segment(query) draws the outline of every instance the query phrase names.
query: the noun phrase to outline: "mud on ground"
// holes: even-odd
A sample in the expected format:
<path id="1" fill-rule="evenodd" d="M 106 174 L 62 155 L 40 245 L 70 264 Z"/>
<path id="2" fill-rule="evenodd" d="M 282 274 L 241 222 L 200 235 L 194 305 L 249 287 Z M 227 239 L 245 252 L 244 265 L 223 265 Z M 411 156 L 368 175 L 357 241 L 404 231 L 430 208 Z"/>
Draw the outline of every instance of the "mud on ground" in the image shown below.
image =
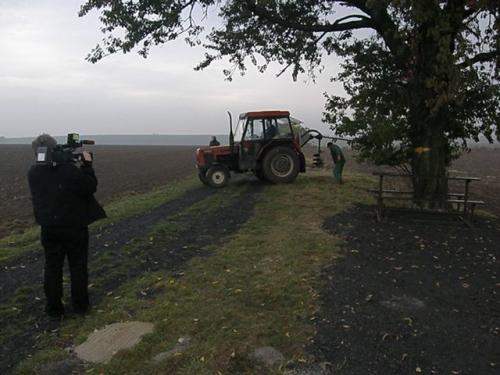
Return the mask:
<path id="1" fill-rule="evenodd" d="M 477 220 L 474 230 L 459 222 L 427 221 L 415 221 L 415 216 L 392 215 L 384 222 L 378 223 L 374 220 L 373 207 L 359 207 L 334 217 L 323 224 L 326 230 L 344 239 L 345 257 L 324 271 L 324 286 L 322 290 L 322 308 L 317 318 L 317 334 L 311 347 L 315 353 L 333 364 L 336 374 L 498 374 L 500 370 L 500 286 L 498 261 L 500 250 L 500 226 L 495 221 Z"/>

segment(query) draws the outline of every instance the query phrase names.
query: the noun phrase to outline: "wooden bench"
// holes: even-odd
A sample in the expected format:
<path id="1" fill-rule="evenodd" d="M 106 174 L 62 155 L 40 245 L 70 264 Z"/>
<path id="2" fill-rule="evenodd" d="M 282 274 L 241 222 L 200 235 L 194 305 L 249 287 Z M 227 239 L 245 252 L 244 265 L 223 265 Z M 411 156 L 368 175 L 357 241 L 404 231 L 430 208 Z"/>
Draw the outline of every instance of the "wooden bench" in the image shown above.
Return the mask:
<path id="1" fill-rule="evenodd" d="M 462 205 L 464 205 L 464 209 L 463 207 L 464 213 L 466 210 L 467 215 L 471 217 L 472 218 L 474 214 L 475 207 L 479 205 L 484 205 L 485 203 L 484 201 L 480 200 L 467 200 L 467 202 L 466 203 L 464 199 L 456 199 L 454 200 L 450 199 L 446 201 L 451 204 L 456 204 L 456 208 L 457 212 L 461 212 L 462 210 Z"/>
<path id="2" fill-rule="evenodd" d="M 392 189 L 383 189 L 383 183 L 384 177 L 398 177 L 409 178 L 413 176 L 406 174 L 384 173 L 378 172 L 373 172 L 374 175 L 379 176 L 378 190 L 369 190 L 375 197 L 377 201 L 377 208 L 376 212 L 378 221 L 381 221 L 384 209 L 384 201 L 391 200 L 414 201 L 414 191 L 404 191 Z M 475 207 L 479 205 L 484 205 L 486 202 L 479 200 L 469 200 L 469 184 L 473 181 L 479 181 L 479 178 L 473 177 L 447 177 L 448 180 L 463 181 L 465 182 L 464 193 L 452 192 L 448 193 L 448 196 L 446 202 L 457 207 L 456 208 L 453 213 L 461 215 L 464 220 L 469 217 L 472 218 L 474 214 Z M 425 200 L 425 202 L 432 202 L 432 200 Z"/>

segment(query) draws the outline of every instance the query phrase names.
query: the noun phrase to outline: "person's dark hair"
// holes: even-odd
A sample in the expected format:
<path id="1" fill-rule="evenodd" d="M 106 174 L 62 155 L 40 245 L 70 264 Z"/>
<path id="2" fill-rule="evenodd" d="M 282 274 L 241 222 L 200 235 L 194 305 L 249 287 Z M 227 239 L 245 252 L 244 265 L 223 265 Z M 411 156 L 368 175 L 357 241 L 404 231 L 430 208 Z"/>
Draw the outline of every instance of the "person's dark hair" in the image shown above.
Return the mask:
<path id="1" fill-rule="evenodd" d="M 57 142 L 53 137 L 48 134 L 45 133 L 40 135 L 35 139 L 33 140 L 32 144 L 32 148 L 35 154 L 37 153 L 37 149 L 40 147 L 47 147 L 48 151 L 53 151 L 57 144 Z"/>
<path id="2" fill-rule="evenodd" d="M 334 144 L 332 142 L 328 142 L 327 145 L 328 148 L 330 146 Z"/>

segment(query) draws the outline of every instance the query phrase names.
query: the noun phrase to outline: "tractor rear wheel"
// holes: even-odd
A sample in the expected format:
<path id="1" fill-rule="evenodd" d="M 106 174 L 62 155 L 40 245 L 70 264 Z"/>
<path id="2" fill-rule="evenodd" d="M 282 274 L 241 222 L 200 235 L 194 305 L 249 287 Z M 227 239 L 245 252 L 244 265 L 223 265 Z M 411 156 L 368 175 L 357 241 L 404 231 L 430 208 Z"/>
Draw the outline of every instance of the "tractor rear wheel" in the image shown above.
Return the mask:
<path id="1" fill-rule="evenodd" d="M 219 165 L 209 168 L 205 177 L 209 185 L 213 187 L 220 188 L 226 186 L 228 182 L 230 176 L 229 171 L 226 167 Z"/>
<path id="2" fill-rule="evenodd" d="M 298 174 L 300 169 L 300 162 L 297 153 L 289 147 L 276 147 L 268 152 L 264 157 L 262 164 L 262 172 L 266 179 L 273 183 L 286 183 L 294 181 Z"/>

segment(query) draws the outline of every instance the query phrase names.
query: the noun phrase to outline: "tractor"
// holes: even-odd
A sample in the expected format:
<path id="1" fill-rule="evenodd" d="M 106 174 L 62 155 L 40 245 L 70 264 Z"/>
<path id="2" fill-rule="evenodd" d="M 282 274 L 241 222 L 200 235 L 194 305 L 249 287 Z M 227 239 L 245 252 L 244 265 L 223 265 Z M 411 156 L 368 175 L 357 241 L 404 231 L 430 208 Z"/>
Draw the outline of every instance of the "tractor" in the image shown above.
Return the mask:
<path id="1" fill-rule="evenodd" d="M 226 186 L 230 177 L 230 172 L 237 173 L 252 172 L 261 180 L 273 183 L 288 183 L 295 180 L 299 172 L 305 172 L 305 157 L 301 150 L 300 135 L 295 133 L 289 111 L 259 111 L 240 114 L 239 120 L 233 132 L 232 115 L 228 111 L 230 128 L 229 145 L 211 146 L 201 147 L 196 150 L 196 161 L 199 178 L 204 184 L 214 187 L 222 187 Z"/>

